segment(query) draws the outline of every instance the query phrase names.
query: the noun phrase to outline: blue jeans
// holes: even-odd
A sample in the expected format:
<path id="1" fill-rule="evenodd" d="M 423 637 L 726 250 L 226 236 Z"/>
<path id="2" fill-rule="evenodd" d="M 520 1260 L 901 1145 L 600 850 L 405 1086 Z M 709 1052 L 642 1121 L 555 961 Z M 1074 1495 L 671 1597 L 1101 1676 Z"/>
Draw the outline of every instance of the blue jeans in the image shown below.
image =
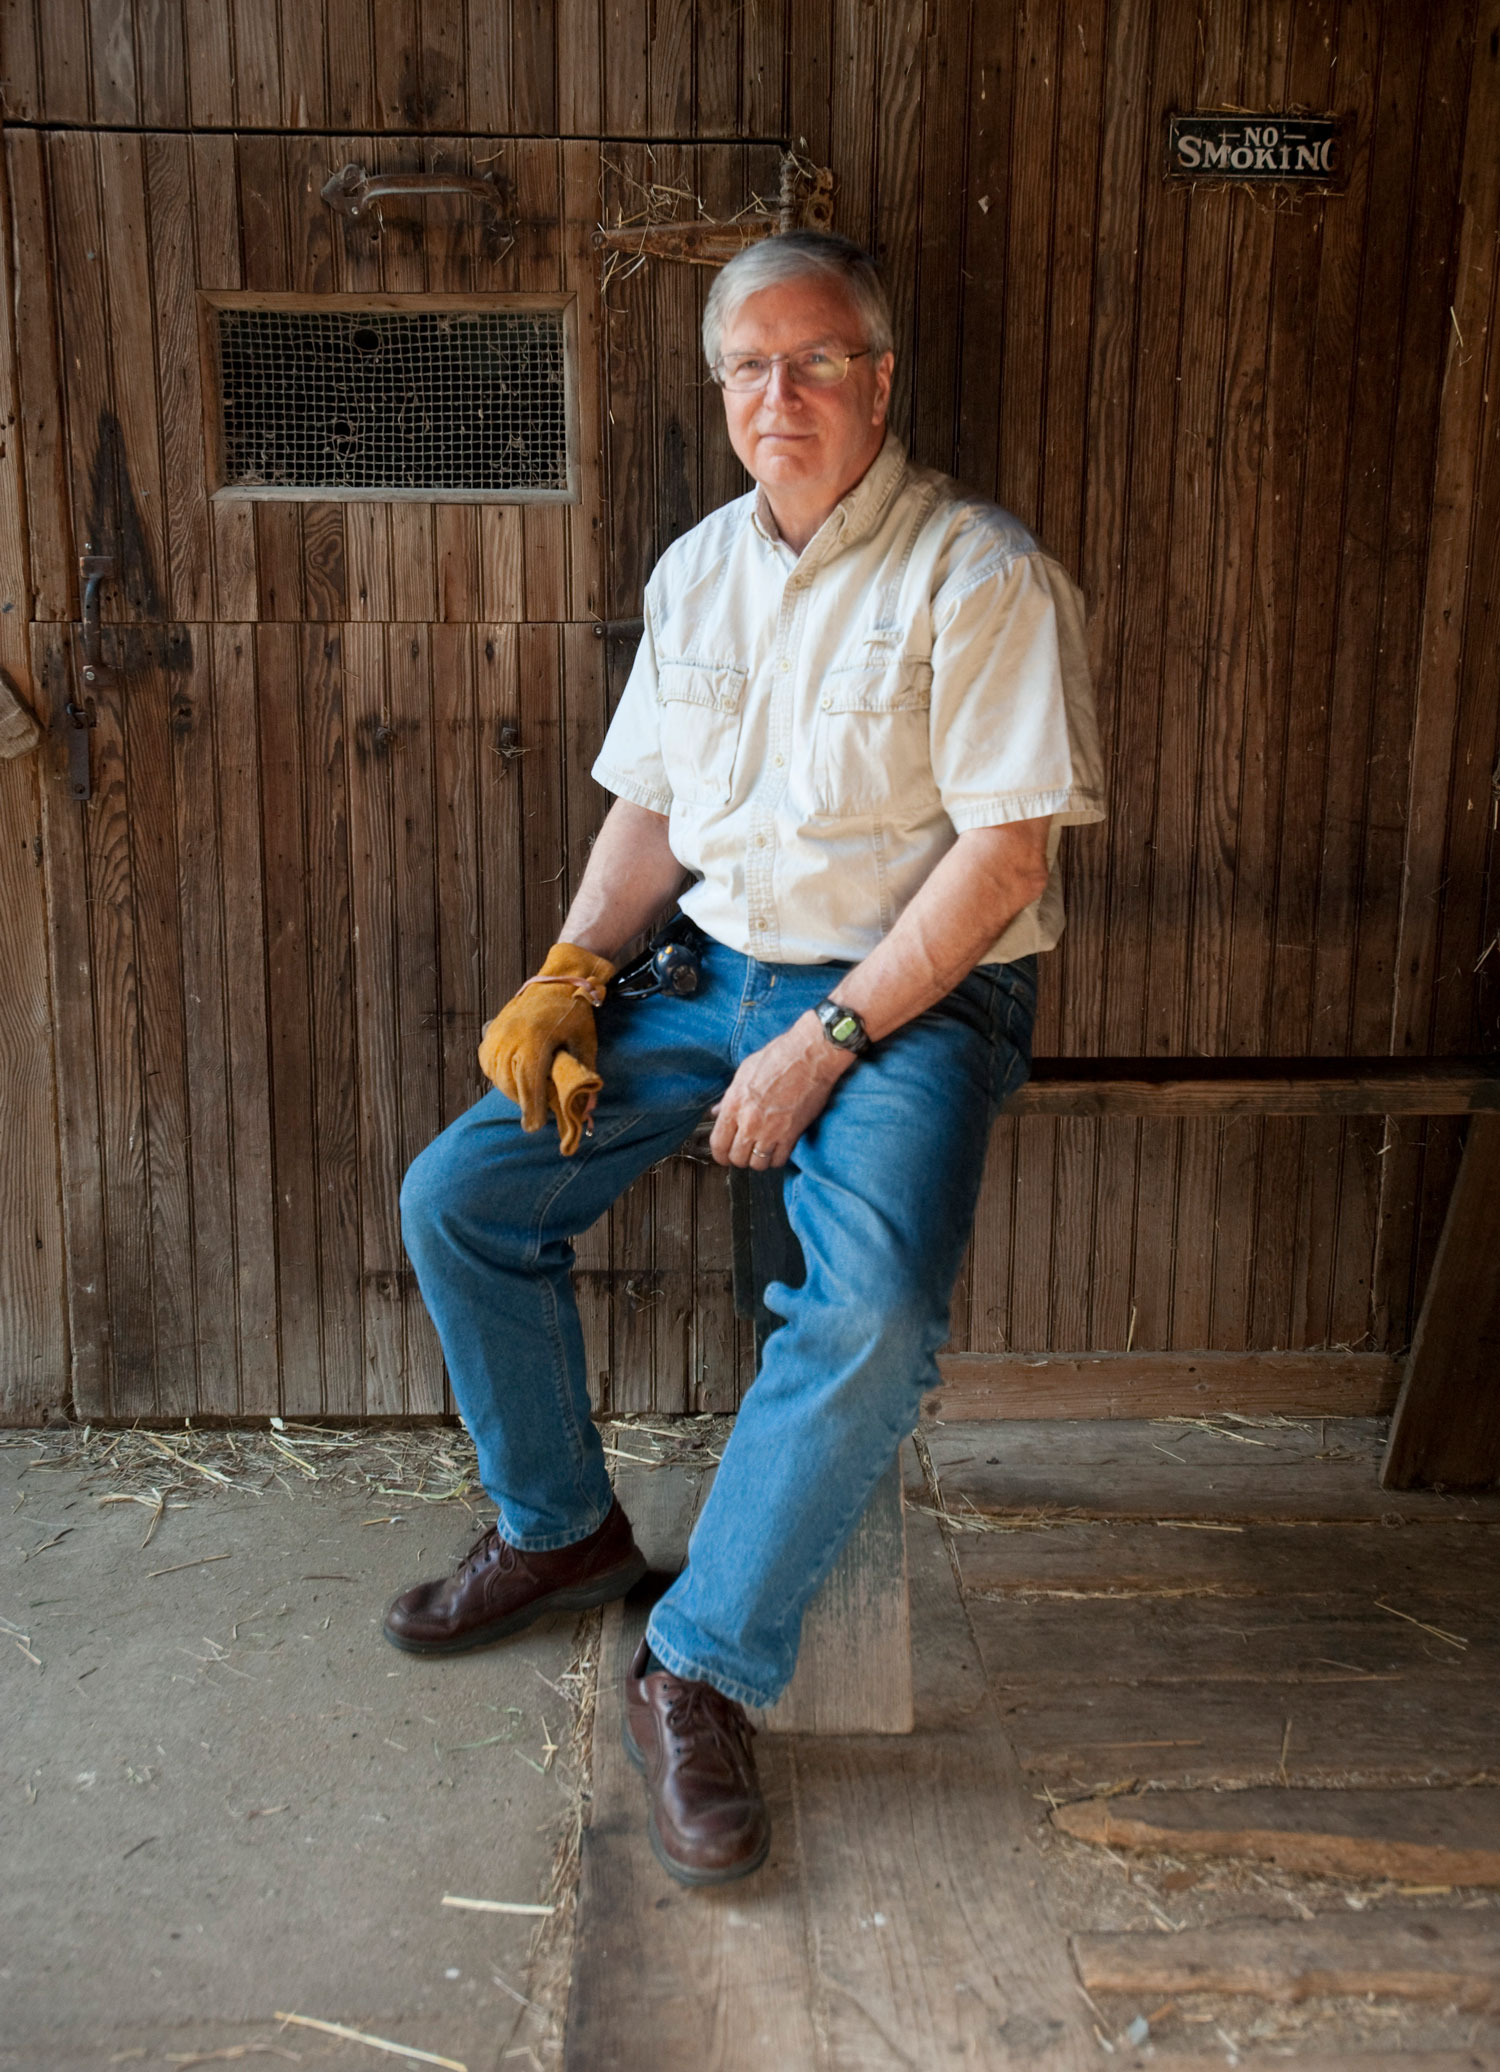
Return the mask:
<path id="1" fill-rule="evenodd" d="M 787 1170 L 787 1211 L 807 1263 L 802 1286 L 770 1285 L 767 1305 L 786 1320 L 767 1340 L 761 1371 L 744 1401 L 690 1544 L 689 1566 L 654 1609 L 649 1641 L 664 1665 L 747 1704 L 770 1705 L 792 1676 L 803 1615 L 937 1378 L 934 1355 L 947 1333 L 950 1294 L 972 1222 L 994 1110 L 1026 1078 L 1035 1001 L 1035 959 L 977 969 L 943 1002 L 883 1040 L 839 1082 L 828 1105 L 799 1141 Z M 420 1154 L 402 1188 L 403 1231 L 504 1538 L 523 1550 L 553 1550 L 590 1535 L 605 1519 L 613 1498 L 587 1396 L 584 1351 L 571 1285 L 572 1236 L 590 1227 L 638 1175 L 683 1144 L 743 1061 L 825 996 L 844 966 L 766 965 L 714 944 L 696 996 L 608 997 L 598 1016 L 601 1092 L 591 1138 L 564 1160 L 553 1125 L 524 1134 L 515 1104 L 493 1091 Z"/>

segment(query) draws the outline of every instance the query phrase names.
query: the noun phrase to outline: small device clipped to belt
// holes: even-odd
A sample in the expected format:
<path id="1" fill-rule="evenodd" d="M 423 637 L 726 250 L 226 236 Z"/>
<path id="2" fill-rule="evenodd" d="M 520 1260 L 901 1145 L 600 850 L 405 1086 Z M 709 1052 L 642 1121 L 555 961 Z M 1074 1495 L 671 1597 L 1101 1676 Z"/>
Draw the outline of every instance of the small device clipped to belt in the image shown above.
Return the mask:
<path id="1" fill-rule="evenodd" d="M 645 951 L 622 967 L 611 982 L 610 990 L 620 997 L 630 999 L 648 997 L 659 992 L 685 997 L 696 993 L 700 985 L 702 957 L 711 939 L 684 914 L 678 912 L 658 931 Z"/>

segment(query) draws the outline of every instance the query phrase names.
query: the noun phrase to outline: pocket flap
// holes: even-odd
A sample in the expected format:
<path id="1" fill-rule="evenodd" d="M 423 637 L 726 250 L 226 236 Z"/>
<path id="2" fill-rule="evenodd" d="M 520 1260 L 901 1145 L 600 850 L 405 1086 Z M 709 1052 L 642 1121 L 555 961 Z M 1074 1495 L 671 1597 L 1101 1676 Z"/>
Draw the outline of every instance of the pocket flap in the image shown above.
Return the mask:
<path id="1" fill-rule="evenodd" d="M 918 662 L 852 666 L 829 672 L 824 679 L 819 703 L 823 711 L 879 713 L 926 709 L 930 706 L 932 673 L 930 665 Z"/>
<path id="2" fill-rule="evenodd" d="M 671 661 L 658 664 L 658 702 L 691 705 L 728 713 L 737 712 L 741 706 L 747 678 L 746 670 L 730 665 L 706 664 L 688 661 Z"/>

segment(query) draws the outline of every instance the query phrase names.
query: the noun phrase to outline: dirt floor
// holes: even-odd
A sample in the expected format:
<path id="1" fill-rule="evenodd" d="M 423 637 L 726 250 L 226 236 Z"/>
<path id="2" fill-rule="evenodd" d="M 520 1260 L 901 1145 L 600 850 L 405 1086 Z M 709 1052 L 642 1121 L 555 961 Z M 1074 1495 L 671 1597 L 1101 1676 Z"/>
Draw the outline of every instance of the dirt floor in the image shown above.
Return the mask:
<path id="1" fill-rule="evenodd" d="M 558 2025 L 523 2004 L 547 1984 L 557 1915 L 448 1908 L 445 1894 L 538 1908 L 557 1904 L 556 1869 L 569 1889 L 579 1794 L 573 1729 L 593 1672 L 573 1620 L 542 1625 L 507 1647 L 433 1665 L 392 1650 L 378 1630 L 385 1602 L 405 1583 L 442 1571 L 482 1524 L 453 1431 L 363 1439 L 290 1428 L 279 1434 L 9 1434 L 0 1439 L 0 1860 L 0 2066 L 19 2072 L 98 2072 L 104 2067 L 234 2061 L 339 2066 L 401 2062 L 280 2016 L 333 2022 L 479 2068 L 527 2065 Z"/>
<path id="2" fill-rule="evenodd" d="M 1500 1497 L 1386 1496 L 1378 1489 L 1379 1423 L 1220 1419 L 1131 1425 L 933 1425 L 905 1455 L 918 1728 L 911 1737 L 761 1737 L 777 1840 L 764 1874 L 726 1892 L 685 1894 L 663 1877 L 644 1844 L 640 1784 L 619 1753 L 616 1679 L 644 1605 L 537 1629 L 509 1646 L 434 1666 L 394 1653 L 379 1636 L 383 1603 L 408 1580 L 442 1570 L 488 1517 L 458 1432 L 37 1433 L 0 1436 L 0 1850 L 0 2067 L 19 2072 L 258 2061 L 338 2067 L 439 2063 L 477 2072 L 886 2072 L 887 2067 L 1187 2069 L 1294 2059 L 1312 2072 L 1490 2072 L 1500 2049 Z M 1162 1819 L 1186 1805 L 1307 1828 L 1374 1805 L 1376 1846 L 1427 1826 L 1490 1848 L 1495 1867 L 1471 1885 L 1440 1873 L 1325 1874 L 1225 1852 L 1081 1841 L 1064 1820 Z M 643 1420 L 606 1432 L 623 1497 L 659 1570 L 678 1562 L 726 1428 L 719 1421 Z M 528 1912 L 448 1908 L 444 1896 L 486 1900 Z"/>

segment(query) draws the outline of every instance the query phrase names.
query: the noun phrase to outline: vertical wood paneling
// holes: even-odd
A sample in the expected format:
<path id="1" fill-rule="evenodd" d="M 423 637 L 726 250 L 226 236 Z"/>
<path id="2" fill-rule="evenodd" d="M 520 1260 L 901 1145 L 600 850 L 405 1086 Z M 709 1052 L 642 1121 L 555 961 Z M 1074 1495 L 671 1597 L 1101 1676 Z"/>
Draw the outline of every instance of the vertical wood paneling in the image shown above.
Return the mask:
<path id="1" fill-rule="evenodd" d="M 64 1278 L 75 1415 L 109 1416 L 113 1398 L 113 1334 L 104 1177 L 104 1089 L 92 998 L 96 963 L 90 897 L 88 815 L 66 796 L 66 744 L 58 724 L 73 687 L 71 640 L 63 629 L 37 627 L 33 639 L 34 673 L 55 729 L 46 743 L 41 794 L 45 888 L 57 1052 L 57 1097 L 65 1262 Z"/>
<path id="2" fill-rule="evenodd" d="M 726 216 L 774 181 L 773 153 L 690 139 L 787 135 L 837 172 L 839 226 L 878 245 L 892 286 L 900 353 L 895 421 L 918 453 L 1005 500 L 1084 581 L 1112 781 L 1111 823 L 1068 840 L 1069 937 L 1045 968 L 1039 1047 L 1067 1051 L 1462 1050 L 1491 1030 L 1500 986 L 1492 880 L 1500 454 L 1489 396 L 1496 269 L 1494 0 L 1401 10 L 1390 0 L 841 1 L 827 9 L 636 0 L 326 0 L 283 22 L 250 2 L 61 0 L 5 19 L 13 106 L 102 134 L 8 135 L 22 351 L 21 427 L 37 615 L 71 618 L 78 546 L 106 533 L 125 549 L 109 614 L 163 629 L 97 730 L 95 805 L 64 808 L 54 747 L 46 809 L 49 884 L 81 888 L 87 930 L 55 916 L 70 1248 L 96 1292 L 71 1291 L 81 1406 L 271 1407 L 281 1358 L 289 1408 L 433 1408 L 443 1399 L 433 1338 L 399 1271 L 393 1189 L 406 1158 L 473 1093 L 477 1028 L 551 942 L 605 802 L 586 775 L 608 702 L 594 618 L 632 616 L 660 549 L 742 484 L 697 365 L 706 273 L 654 264 L 598 296 L 591 227 L 661 182 Z M 1400 1341 L 1453 1171 L 1452 1130 L 1316 1123 L 1035 1120 L 998 1128 L 956 1325 L 974 1350 Z M 195 286 L 305 290 L 564 288 L 578 296 L 582 504 L 560 507 L 212 503 L 204 486 Z M 592 1384 L 626 1408 L 729 1403 L 746 1340 L 728 1307 L 722 1177 L 672 1161 L 578 1248 Z M 1347 192 L 1288 200 L 1165 184 L 1160 119 L 1169 107 L 1284 104 L 1348 111 L 1356 150 Z M 467 203 L 441 198 L 344 225 L 316 191 L 347 157 L 390 168 L 493 162 L 514 179 L 524 230 L 497 256 Z M 99 1046 L 78 993 L 110 994 Z M 190 121 L 242 134 L 138 137 Z M 54 642 L 48 697 L 69 683 Z"/>
<path id="3" fill-rule="evenodd" d="M 327 51 L 327 106 L 330 126 L 345 131 L 372 131 L 378 124 L 375 88 L 375 54 L 372 0 L 325 0 Z"/>
<path id="4" fill-rule="evenodd" d="M 313 1048 L 323 1380 L 321 1410 L 340 1415 L 360 1414 L 363 1404 L 359 1178 L 356 1103 L 357 1062 L 352 960 L 352 896 L 348 825 L 348 784 L 343 631 L 307 626 L 298 629 L 305 761 L 308 876 L 306 888 Z M 285 1379 L 290 1402 L 294 1376 Z"/>
<path id="5" fill-rule="evenodd" d="M 198 1373 L 192 1409 L 232 1417 L 240 1411 L 237 1284 L 240 1269 L 233 1200 L 235 1153 L 227 1004 L 231 983 L 256 982 L 230 973 L 226 963 L 225 904 L 254 896 L 249 887 L 225 883 L 220 834 L 221 814 L 214 643 L 207 629 L 199 627 L 181 654 L 187 665 L 169 682 L 166 720 L 175 824 L 177 917 L 180 940 L 185 1130 L 168 1149 L 184 1153 L 191 1210 L 190 1242 L 183 1259 L 190 1262 Z"/>
<path id="6" fill-rule="evenodd" d="M 188 120 L 188 91 L 183 0 L 135 0 L 136 120 L 147 129 L 179 129 Z"/>
<path id="7" fill-rule="evenodd" d="M 23 583 L 31 592 L 31 611 L 43 622 L 67 617 L 71 601 L 72 536 L 65 465 L 66 446 L 57 340 L 56 282 L 43 153 L 44 141 L 38 133 L 11 131 L 4 136 L 9 197 L 10 249 L 16 263 L 8 285 L 7 308 L 14 321 L 14 368 L 18 383 L 20 473 L 24 475 L 26 568 L 15 568 L 8 581 Z"/>
<path id="8" fill-rule="evenodd" d="M 266 803 L 256 721 L 260 695 L 255 669 L 254 627 L 245 625 L 214 628 L 213 728 L 217 767 L 225 980 L 224 1017 L 228 1063 L 235 1242 L 235 1295 L 241 1415 L 267 1414 L 281 1406 L 277 1273 L 277 1163 L 273 1138 L 273 1054 L 268 1016 L 266 890 L 262 845 L 262 820 Z M 267 700 L 286 691 L 283 680 L 267 681 Z"/>
<path id="9" fill-rule="evenodd" d="M 313 779 L 306 770 L 301 719 L 300 659 L 296 628 L 268 623 L 256 631 L 256 682 L 280 687 L 281 695 L 258 698 L 262 866 L 265 890 L 268 1020 L 283 1406 L 313 1413 L 323 1408 L 314 1075 L 314 1029 L 311 1008 L 312 958 L 306 890 L 310 874 L 304 798 Z"/>
<path id="10" fill-rule="evenodd" d="M 404 1166 L 402 1020 L 398 1003 L 397 861 L 393 811 L 393 763 L 406 749 L 393 714 L 390 665 L 408 629 L 365 625 L 348 627 L 344 634 L 350 689 L 349 823 L 351 906 L 355 942 L 354 971 L 358 1032 L 357 1115 L 361 1204 L 359 1281 L 363 1327 L 362 1402 L 367 1414 L 400 1415 L 407 1409 L 402 1262 L 395 1189 Z"/>
<path id="11" fill-rule="evenodd" d="M 196 128 L 231 126 L 235 119 L 234 70 L 230 13 L 220 0 L 183 0 L 184 43 L 189 123 Z"/>
<path id="12" fill-rule="evenodd" d="M 46 1408 L 69 1400 L 57 1117 L 54 1098 L 54 1019 L 47 962 L 47 923 L 42 862 L 42 771 L 34 755 L 0 762 L 0 894 L 7 917 L 6 968 L 0 988 L 0 1070 L 7 1093 L 0 1107 L 0 1171 L 4 1174 L 3 1255 L 6 1262 L 5 1297 L 0 1312 L 0 1423 L 39 1423 Z"/>

